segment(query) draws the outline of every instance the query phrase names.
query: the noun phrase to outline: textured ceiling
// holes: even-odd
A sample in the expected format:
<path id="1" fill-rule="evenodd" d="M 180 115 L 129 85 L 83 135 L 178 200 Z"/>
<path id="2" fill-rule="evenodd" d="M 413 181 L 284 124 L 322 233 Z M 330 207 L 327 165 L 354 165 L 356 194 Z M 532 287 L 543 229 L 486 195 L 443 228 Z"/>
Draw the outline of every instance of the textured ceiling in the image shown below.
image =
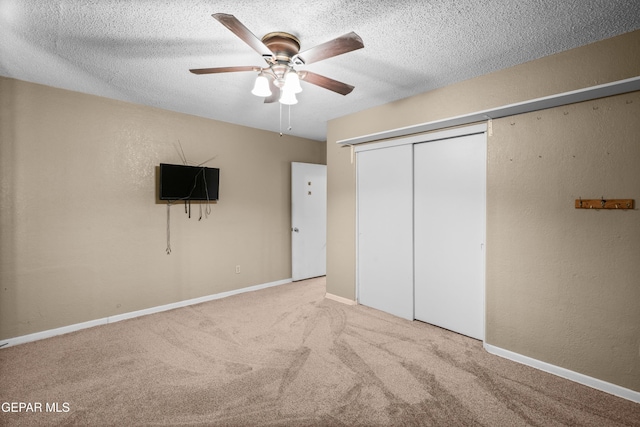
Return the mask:
<path id="1" fill-rule="evenodd" d="M 352 31 L 364 40 L 364 49 L 300 67 L 355 86 L 351 94 L 343 96 L 304 82 L 298 103 L 290 109 L 292 129 L 287 131 L 289 108 L 282 107 L 284 133 L 320 140 L 326 139 L 326 122 L 331 119 L 627 32 L 640 28 L 640 4 L 638 0 L 418 0 L 391 1 L 371 0 L 309 0 L 301 2 L 164 0 L 0 0 L 0 75 L 28 81 L 278 132 L 280 128 L 279 103 L 267 104 L 250 93 L 256 75 L 251 72 L 199 75 L 188 72 L 190 68 L 255 65 L 263 66 L 264 62 L 258 54 L 210 15 L 220 12 L 234 15 L 259 38 L 272 31 L 286 31 L 299 37 L 304 50 Z"/>

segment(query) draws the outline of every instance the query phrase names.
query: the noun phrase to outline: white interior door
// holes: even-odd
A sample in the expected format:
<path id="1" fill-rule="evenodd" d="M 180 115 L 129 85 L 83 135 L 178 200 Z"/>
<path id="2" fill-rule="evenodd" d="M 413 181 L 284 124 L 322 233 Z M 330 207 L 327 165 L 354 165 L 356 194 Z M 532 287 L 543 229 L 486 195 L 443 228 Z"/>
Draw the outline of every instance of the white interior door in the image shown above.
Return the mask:
<path id="1" fill-rule="evenodd" d="M 357 152 L 357 226 L 358 240 L 357 257 L 358 303 L 365 305 L 408 319 L 413 319 L 413 194 L 412 149 L 411 144 L 397 147 Z"/>
<path id="2" fill-rule="evenodd" d="M 294 281 L 315 277 L 324 276 L 326 272 L 326 202 L 327 196 L 326 185 L 326 165 L 292 162 L 292 185 L 291 189 L 292 207 L 292 277 Z"/>
<path id="3" fill-rule="evenodd" d="M 414 145 L 415 226 L 414 258 L 415 270 L 415 318 L 478 339 L 484 339 L 485 241 L 486 217 L 486 135 L 483 133 L 418 144 Z"/>

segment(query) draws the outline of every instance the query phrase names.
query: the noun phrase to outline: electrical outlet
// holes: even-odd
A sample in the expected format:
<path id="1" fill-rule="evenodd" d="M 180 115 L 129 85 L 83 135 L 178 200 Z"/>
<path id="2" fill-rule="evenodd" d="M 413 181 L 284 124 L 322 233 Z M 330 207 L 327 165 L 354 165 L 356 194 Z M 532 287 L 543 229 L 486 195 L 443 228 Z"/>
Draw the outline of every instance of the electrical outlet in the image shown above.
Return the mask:
<path id="1" fill-rule="evenodd" d="M 235 269 L 235 273 L 238 274 L 240 274 L 241 270 L 240 269 L 240 265 L 236 265 Z"/>

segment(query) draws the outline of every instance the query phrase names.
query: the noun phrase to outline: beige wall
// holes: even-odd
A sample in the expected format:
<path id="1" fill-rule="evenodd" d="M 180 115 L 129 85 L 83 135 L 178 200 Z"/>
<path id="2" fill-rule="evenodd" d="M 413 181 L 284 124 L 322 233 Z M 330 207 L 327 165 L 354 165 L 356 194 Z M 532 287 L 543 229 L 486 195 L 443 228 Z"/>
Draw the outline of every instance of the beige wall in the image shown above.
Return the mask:
<path id="1" fill-rule="evenodd" d="M 290 213 L 290 162 L 326 163 L 325 143 L 277 134 L 0 77 L 0 339 L 8 338 L 188 299 L 291 278 Z M 220 201 L 211 206 L 211 216 L 198 222 L 199 204 L 193 203 L 191 220 L 184 213 L 183 204 L 171 207 L 171 255 L 165 254 L 167 214 L 166 203 L 156 201 L 156 169 L 159 163 L 182 163 L 176 149 L 180 141 L 190 162 L 201 162 L 216 156 L 207 166 L 221 168 Z M 241 265 L 241 274 L 235 274 L 235 265 Z"/>
<path id="2" fill-rule="evenodd" d="M 640 120 L 640 92 L 622 95 L 493 121 L 493 135 L 488 138 L 486 343 L 640 392 L 640 218 L 638 209 L 624 212 L 574 210 L 575 198 L 632 198 L 640 203 Z M 336 146 L 337 140 L 440 119 L 640 75 L 640 30 L 627 34 L 331 121 L 328 130 L 327 152 L 328 172 L 328 237 L 327 292 L 353 300 L 355 294 L 355 171 L 349 148 Z"/>

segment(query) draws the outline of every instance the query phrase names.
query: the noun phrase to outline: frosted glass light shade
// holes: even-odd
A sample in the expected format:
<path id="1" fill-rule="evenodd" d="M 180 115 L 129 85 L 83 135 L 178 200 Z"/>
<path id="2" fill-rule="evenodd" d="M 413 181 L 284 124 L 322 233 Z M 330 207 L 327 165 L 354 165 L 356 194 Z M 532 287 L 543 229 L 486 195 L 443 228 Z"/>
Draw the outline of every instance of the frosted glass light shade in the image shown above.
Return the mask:
<path id="1" fill-rule="evenodd" d="M 269 83 L 268 78 L 261 74 L 256 79 L 253 90 L 250 92 L 253 94 L 260 97 L 266 97 L 271 96 L 272 93 L 269 87 Z"/>
<path id="2" fill-rule="evenodd" d="M 282 88 L 280 97 L 279 102 L 286 105 L 293 105 L 297 103 L 298 102 L 294 91 L 289 89 L 286 86 Z"/>
<path id="3" fill-rule="evenodd" d="M 294 93 L 298 93 L 302 92 L 302 87 L 301 87 L 299 78 L 298 74 L 294 71 L 289 71 L 285 76 L 285 87 L 290 88 L 288 89 L 293 90 Z"/>

